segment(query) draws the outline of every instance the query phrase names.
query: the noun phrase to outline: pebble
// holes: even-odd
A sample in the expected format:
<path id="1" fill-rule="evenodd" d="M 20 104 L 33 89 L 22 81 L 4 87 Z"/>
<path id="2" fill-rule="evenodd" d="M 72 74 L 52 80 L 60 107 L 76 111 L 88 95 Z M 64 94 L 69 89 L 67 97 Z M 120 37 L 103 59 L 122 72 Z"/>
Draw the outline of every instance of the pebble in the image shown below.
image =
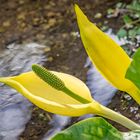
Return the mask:
<path id="1" fill-rule="evenodd" d="M 10 22 L 11 21 L 4 21 L 3 24 L 4 27 L 9 27 L 11 25 Z"/>
<path id="2" fill-rule="evenodd" d="M 102 16 L 102 14 L 101 13 L 97 13 L 97 15 L 96 13 L 94 17 L 97 19 L 101 18 Z"/>

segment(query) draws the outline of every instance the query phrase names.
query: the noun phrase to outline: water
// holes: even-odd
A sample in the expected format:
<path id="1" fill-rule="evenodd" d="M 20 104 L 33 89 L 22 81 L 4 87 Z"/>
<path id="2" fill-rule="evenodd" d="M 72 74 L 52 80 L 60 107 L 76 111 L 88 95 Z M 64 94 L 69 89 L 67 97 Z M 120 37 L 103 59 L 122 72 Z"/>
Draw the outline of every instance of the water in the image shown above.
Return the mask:
<path id="1" fill-rule="evenodd" d="M 32 104 L 20 94 L 19 94 L 14 90 L 7 86 L 3 84 L 0 84 L 0 140 L 17 140 L 19 135 L 24 131 L 26 123 L 30 120 L 31 116 Z M 6 49 L 0 51 L 0 76 L 10 76 L 17 75 L 21 73 L 26 72 L 31 70 L 31 66 L 33 63 L 37 63 L 42 64 L 47 60 L 45 55 L 44 54 L 44 50 L 47 46 L 37 44 L 35 43 L 30 43 L 28 44 L 21 44 L 23 45 L 18 44 L 14 44 L 8 45 Z"/>

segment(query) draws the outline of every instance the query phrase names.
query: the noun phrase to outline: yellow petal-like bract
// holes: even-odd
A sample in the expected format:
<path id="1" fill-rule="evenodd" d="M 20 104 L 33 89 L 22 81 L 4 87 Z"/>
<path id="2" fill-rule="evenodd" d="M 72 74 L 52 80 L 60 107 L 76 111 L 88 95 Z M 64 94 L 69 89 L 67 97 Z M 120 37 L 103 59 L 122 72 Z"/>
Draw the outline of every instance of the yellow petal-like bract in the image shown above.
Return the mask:
<path id="1" fill-rule="evenodd" d="M 89 104 L 82 104 L 76 100 L 67 95 L 63 92 L 55 89 L 42 80 L 33 72 L 28 72 L 14 77 L 0 78 L 0 82 L 6 83 L 8 85 L 12 87 L 21 93 L 32 102 L 38 106 L 39 107 L 47 111 L 58 114 L 70 116 L 79 116 L 85 114 L 86 114 L 89 112 L 88 107 L 89 109 Z M 90 94 L 90 92 L 86 85 L 80 80 L 76 78 L 73 76 L 67 74 L 56 72 L 51 72 L 53 73 L 63 80 L 67 87 L 82 97 L 92 102 L 93 100 Z"/>
<path id="2" fill-rule="evenodd" d="M 0 82 L 2 82 L 12 87 L 22 94 L 23 95 L 33 103 L 39 107 L 47 111 L 57 114 L 69 116 L 80 116 L 86 114 L 97 114 L 106 117 L 115 121 L 119 123 L 132 130 L 135 130 L 140 128 L 140 126 L 123 116 L 99 104 L 99 103 L 92 99 L 89 90 L 83 82 L 76 78 L 70 75 L 62 73 L 56 72 L 50 72 L 54 74 L 64 82 L 66 86 L 70 89 L 75 93 L 91 102 L 85 104 L 78 102 L 78 101 L 59 90 L 57 90 L 53 88 L 37 76 L 36 75 L 35 73 L 31 71 L 31 72 L 24 73 L 18 76 L 10 77 L 0 78 Z"/>
<path id="3" fill-rule="evenodd" d="M 140 105 L 140 93 L 136 86 L 130 81 L 127 79 L 125 77 L 126 72 L 131 62 L 131 60 L 129 57 L 121 47 L 112 40 L 109 36 L 104 33 L 93 24 L 88 19 L 77 5 L 75 5 L 75 9 L 77 17 L 77 20 L 80 31 L 81 38 L 85 48 L 90 58 L 96 67 L 105 78 L 113 85 L 120 90 L 128 92 Z"/>

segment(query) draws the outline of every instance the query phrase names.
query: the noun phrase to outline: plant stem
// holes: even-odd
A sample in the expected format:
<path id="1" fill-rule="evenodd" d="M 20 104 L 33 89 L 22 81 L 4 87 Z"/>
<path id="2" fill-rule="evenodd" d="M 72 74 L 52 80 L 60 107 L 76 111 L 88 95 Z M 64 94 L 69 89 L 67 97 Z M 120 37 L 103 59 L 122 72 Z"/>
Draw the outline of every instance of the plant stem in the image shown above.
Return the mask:
<path id="1" fill-rule="evenodd" d="M 131 25 L 136 24 L 139 22 L 140 22 L 140 19 L 138 19 L 133 21 L 127 24 Z M 121 27 L 122 29 L 126 27 L 127 25 L 126 24 Z"/>
<path id="2" fill-rule="evenodd" d="M 104 106 L 100 105 L 100 109 L 96 112 L 96 114 L 109 119 L 114 121 L 118 123 L 131 130 L 140 130 L 140 125 L 137 124 L 126 117 L 108 108 Z M 91 106 L 94 111 L 95 106 L 94 105 L 94 101 L 92 105 L 93 106 Z"/>
<path id="3" fill-rule="evenodd" d="M 85 104 L 90 103 L 92 102 L 90 101 L 89 101 L 86 99 L 78 95 L 66 87 L 62 90 L 62 91 L 67 94 L 67 95 L 80 102 L 81 103 Z"/>

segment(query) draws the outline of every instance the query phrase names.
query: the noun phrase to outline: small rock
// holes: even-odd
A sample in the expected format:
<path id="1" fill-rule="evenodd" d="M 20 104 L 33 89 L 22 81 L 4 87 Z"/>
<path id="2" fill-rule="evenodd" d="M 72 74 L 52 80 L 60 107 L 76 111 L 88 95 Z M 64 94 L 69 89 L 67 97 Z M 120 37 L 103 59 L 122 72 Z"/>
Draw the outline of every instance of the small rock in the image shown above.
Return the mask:
<path id="1" fill-rule="evenodd" d="M 94 17 L 97 19 L 101 18 L 102 16 L 102 14 L 101 13 L 97 13 L 97 15 L 96 13 Z"/>
<path id="2" fill-rule="evenodd" d="M 47 61 L 50 62 L 54 61 L 53 60 L 53 57 L 48 57 Z"/>
<path id="3" fill-rule="evenodd" d="M 80 33 L 78 32 L 71 32 L 71 34 L 74 38 L 75 37 L 79 38 L 80 37 Z"/>
<path id="4" fill-rule="evenodd" d="M 65 66 L 61 66 L 62 69 L 66 71 L 70 70 L 69 69 L 69 67 Z"/>
<path id="5" fill-rule="evenodd" d="M 131 96 L 127 95 L 129 94 L 124 94 L 124 98 L 128 101 L 130 101 L 132 99 Z"/>
<path id="6" fill-rule="evenodd" d="M 26 26 L 26 25 L 23 21 L 20 25 L 21 28 L 25 28 Z"/>
<path id="7" fill-rule="evenodd" d="M 17 15 L 17 17 L 18 20 L 24 20 L 26 17 L 25 18 L 26 14 L 27 13 L 23 12 Z"/>
<path id="8" fill-rule="evenodd" d="M 52 12 L 48 12 L 47 15 L 48 17 L 52 17 L 56 15 L 56 13 Z"/>
<path id="9" fill-rule="evenodd" d="M 134 112 L 134 114 L 138 111 L 138 107 L 130 107 L 130 112 Z"/>
<path id="10" fill-rule="evenodd" d="M 3 24 L 4 27 L 9 27 L 10 25 L 10 21 L 4 21 Z"/>
<path id="11" fill-rule="evenodd" d="M 50 27 L 54 25 L 55 25 L 56 21 L 56 19 L 52 18 L 50 20 L 49 18 L 48 24 Z"/>
<path id="12" fill-rule="evenodd" d="M 45 37 L 45 35 L 43 34 L 38 34 L 35 36 L 39 39 L 44 39 Z"/>
<path id="13" fill-rule="evenodd" d="M 5 31 L 4 27 L 0 27 L 0 33 L 6 32 Z"/>
<path id="14" fill-rule="evenodd" d="M 19 4 L 24 4 L 26 2 L 23 0 L 19 0 Z"/>
<path id="15" fill-rule="evenodd" d="M 32 22 L 33 20 L 33 25 L 38 25 L 40 22 L 40 20 L 37 16 L 36 18 L 33 18 Z"/>
<path id="16" fill-rule="evenodd" d="M 47 52 L 48 52 L 52 49 L 50 47 L 46 47 L 44 51 Z"/>
<path id="17" fill-rule="evenodd" d="M 44 24 L 42 25 L 44 30 L 46 30 L 50 28 L 51 27 L 47 24 Z"/>
<path id="18" fill-rule="evenodd" d="M 61 56 L 59 55 L 61 54 L 56 54 L 57 57 Z"/>
<path id="19" fill-rule="evenodd" d="M 67 33 L 63 33 L 62 36 L 64 38 L 65 38 L 69 35 Z"/>

